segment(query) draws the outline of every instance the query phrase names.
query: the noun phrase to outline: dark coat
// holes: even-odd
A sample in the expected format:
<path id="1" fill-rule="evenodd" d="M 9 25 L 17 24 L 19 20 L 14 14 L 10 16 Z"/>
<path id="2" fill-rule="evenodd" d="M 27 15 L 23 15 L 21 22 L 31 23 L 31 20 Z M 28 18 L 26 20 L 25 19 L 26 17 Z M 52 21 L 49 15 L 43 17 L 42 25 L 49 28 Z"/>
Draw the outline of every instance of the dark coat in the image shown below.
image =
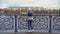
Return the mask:
<path id="1" fill-rule="evenodd" d="M 28 11 L 27 15 L 30 16 L 34 15 L 33 14 L 32 11 L 28 10 Z"/>

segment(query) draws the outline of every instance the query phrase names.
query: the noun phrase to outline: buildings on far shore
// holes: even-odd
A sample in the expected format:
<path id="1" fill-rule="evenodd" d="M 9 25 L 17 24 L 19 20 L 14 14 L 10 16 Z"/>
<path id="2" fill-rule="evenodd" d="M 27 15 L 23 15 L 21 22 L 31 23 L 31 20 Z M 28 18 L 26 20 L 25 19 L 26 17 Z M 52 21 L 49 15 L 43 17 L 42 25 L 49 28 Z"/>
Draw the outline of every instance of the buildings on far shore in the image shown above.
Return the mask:
<path id="1" fill-rule="evenodd" d="M 47 8 L 37 7 L 26 7 L 14 8 L 8 7 L 10 8 L 6 8 L 2 9 L 0 7 L 0 14 L 26 14 L 28 9 L 29 8 L 31 8 L 34 14 L 60 14 L 60 9 L 56 8 Z"/>

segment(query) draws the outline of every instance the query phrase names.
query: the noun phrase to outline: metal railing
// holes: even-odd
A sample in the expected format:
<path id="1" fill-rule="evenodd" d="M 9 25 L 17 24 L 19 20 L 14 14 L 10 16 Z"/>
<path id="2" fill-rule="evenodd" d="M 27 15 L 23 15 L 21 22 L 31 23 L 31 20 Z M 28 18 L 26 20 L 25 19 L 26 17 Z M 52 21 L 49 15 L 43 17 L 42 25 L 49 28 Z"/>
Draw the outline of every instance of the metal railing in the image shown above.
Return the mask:
<path id="1" fill-rule="evenodd" d="M 32 24 L 34 32 L 46 32 L 55 33 L 59 33 L 60 31 L 60 15 L 33 15 L 33 16 L 35 20 L 33 20 Z M 3 32 L 1 31 L 5 32 L 9 31 L 7 32 L 19 32 L 23 31 L 21 32 L 26 31 L 24 32 L 28 31 L 28 27 L 27 24 L 28 26 L 26 19 L 27 21 L 28 16 L 27 18 L 27 15 L 10 15 L 6 14 L 8 15 L 5 14 L 4 15 L 0 15 L 0 32 Z"/>

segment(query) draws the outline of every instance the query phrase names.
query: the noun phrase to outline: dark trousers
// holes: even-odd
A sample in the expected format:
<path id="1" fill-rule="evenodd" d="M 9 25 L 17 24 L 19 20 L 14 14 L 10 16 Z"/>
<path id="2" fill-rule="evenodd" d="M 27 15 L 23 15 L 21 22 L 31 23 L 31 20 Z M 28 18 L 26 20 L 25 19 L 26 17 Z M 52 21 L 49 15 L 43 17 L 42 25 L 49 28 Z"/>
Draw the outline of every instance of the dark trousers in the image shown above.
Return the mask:
<path id="1" fill-rule="evenodd" d="M 32 20 L 28 20 L 28 30 L 33 29 L 32 24 Z"/>

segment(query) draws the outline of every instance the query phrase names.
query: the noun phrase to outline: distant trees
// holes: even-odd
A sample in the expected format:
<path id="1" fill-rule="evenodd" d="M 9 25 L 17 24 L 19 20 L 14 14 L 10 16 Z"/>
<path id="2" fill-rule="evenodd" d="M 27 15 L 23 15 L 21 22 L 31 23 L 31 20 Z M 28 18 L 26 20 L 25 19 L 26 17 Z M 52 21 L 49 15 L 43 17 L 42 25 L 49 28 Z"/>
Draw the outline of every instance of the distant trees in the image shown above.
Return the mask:
<path id="1" fill-rule="evenodd" d="M 0 7 L 0 13 L 12 14 L 21 14 L 19 13 L 24 14 L 28 13 L 27 12 L 27 9 L 29 8 L 9 8 L 1 9 Z M 36 14 L 60 14 L 60 9 L 56 10 L 57 9 L 52 9 L 40 8 L 32 8 L 33 13 Z"/>

